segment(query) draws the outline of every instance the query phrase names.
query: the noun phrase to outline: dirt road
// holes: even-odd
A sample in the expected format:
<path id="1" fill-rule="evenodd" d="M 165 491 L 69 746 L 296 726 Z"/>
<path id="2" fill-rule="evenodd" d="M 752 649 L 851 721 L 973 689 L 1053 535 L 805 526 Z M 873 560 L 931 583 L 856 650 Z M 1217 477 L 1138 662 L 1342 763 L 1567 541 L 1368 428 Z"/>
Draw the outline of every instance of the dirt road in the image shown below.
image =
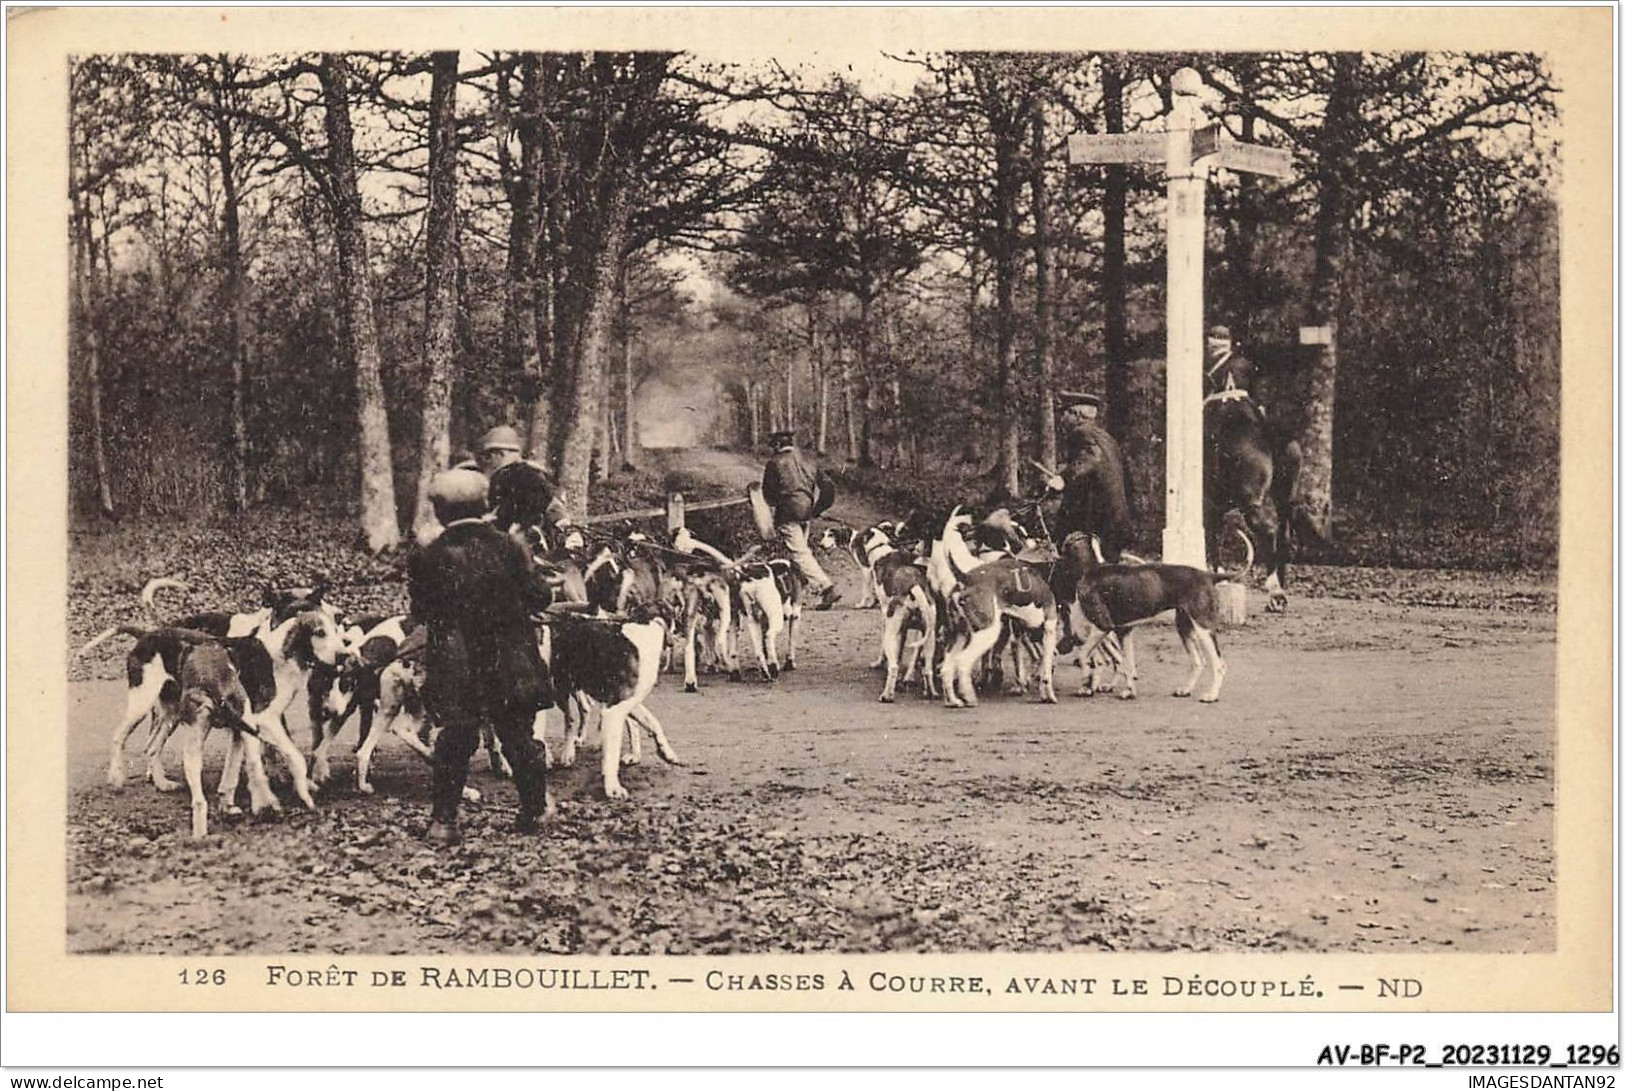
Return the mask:
<path id="1" fill-rule="evenodd" d="M 348 787 L 354 760 L 345 753 L 319 811 L 264 824 L 228 822 L 201 844 L 185 838 L 186 802 L 137 782 L 119 794 L 104 786 L 107 733 L 123 700 L 118 682 L 77 682 L 70 688 L 69 950 L 85 952 L 657 952 L 1124 949 L 1553 950 L 1553 786 L 1555 619 L 1549 612 L 1432 608 L 1383 602 L 1378 590 L 1359 599 L 1299 596 L 1286 617 L 1263 617 L 1220 636 L 1231 668 L 1221 703 L 1209 707 L 1169 696 L 1182 669 L 1171 625 L 1142 634 L 1140 698 L 1064 698 L 1056 708 L 993 695 L 976 711 L 948 711 L 911 693 L 878 705 L 879 675 L 868 671 L 880 615 L 844 609 L 808 616 L 796 671 L 775 684 L 706 679 L 692 696 L 669 674 L 651 702 L 689 766 L 646 763 L 625 773 L 631 803 L 604 803 L 593 775 L 596 753 L 554 777 L 562 814 L 542 837 L 511 834 L 513 788 L 481 772 L 488 801 L 470 810 L 466 844 L 443 854 L 425 849 L 427 767 L 397 744 L 380 747 L 373 798 Z M 1062 669 L 1063 695 L 1076 685 L 1075 669 Z"/>

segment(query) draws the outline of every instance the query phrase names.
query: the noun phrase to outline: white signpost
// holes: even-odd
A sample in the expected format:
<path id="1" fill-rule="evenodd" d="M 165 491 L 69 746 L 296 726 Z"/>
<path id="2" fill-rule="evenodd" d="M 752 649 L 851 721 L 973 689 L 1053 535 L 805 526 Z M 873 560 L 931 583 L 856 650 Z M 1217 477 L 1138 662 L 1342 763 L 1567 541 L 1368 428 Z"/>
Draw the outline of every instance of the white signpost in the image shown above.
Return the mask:
<path id="1" fill-rule="evenodd" d="M 1283 178 L 1293 177 L 1290 152 L 1228 141 L 1219 123 L 1207 125 L 1199 96 L 1202 84 L 1199 74 L 1186 67 L 1172 77 L 1173 105 L 1164 133 L 1084 134 L 1069 138 L 1069 161 L 1074 164 L 1163 163 L 1167 174 L 1167 305 L 1166 514 L 1162 553 L 1163 561 L 1207 568 L 1202 499 L 1203 473 L 1202 415 L 1204 212 L 1206 178 L 1210 166 Z"/>

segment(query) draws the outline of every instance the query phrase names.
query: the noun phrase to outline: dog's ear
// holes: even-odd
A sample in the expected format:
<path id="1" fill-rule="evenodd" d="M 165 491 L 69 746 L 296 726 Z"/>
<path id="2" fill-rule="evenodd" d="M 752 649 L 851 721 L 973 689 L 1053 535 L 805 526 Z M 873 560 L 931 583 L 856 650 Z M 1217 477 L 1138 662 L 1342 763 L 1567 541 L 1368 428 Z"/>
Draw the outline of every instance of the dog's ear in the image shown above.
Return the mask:
<path id="1" fill-rule="evenodd" d="M 326 593 L 332 587 L 329 575 L 324 572 L 320 572 L 315 575 L 310 593 L 308 597 L 313 604 L 321 604 Z"/>

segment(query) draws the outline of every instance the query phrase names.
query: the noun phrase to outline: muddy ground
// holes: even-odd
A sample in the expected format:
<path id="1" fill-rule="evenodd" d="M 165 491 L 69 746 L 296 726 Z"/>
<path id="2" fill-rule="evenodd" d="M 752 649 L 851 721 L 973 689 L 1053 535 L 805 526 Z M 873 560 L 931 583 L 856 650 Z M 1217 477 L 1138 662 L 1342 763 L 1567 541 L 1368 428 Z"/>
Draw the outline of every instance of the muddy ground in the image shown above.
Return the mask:
<path id="1" fill-rule="evenodd" d="M 428 766 L 392 739 L 378 749 L 372 798 L 357 794 L 347 745 L 316 814 L 291 809 L 279 821 L 224 820 L 203 843 L 188 840 L 185 796 L 158 794 L 141 780 L 134 746 L 126 757 L 132 784 L 119 793 L 105 786 L 108 732 L 122 707 L 122 685 L 109 668 L 70 685 L 68 945 L 75 953 L 438 952 L 700 953 L 803 951 L 1104 950 L 1521 951 L 1554 949 L 1553 781 L 1555 640 L 1552 578 L 1306 569 L 1288 615 L 1266 616 L 1255 590 L 1250 624 L 1220 634 L 1230 671 L 1221 702 L 1208 706 L 1170 696 L 1184 666 L 1171 623 L 1141 631 L 1139 698 L 1073 698 L 1077 669 L 1061 668 L 1059 707 L 992 695 L 975 711 L 948 711 L 912 692 L 878 705 L 879 675 L 868 670 L 880 614 L 847 608 L 807 615 L 797 670 L 775 684 L 704 679 L 696 696 L 667 674 L 651 703 L 688 766 L 646 762 L 623 773 L 630 803 L 602 800 L 592 753 L 552 778 L 561 813 L 543 835 L 513 834 L 514 791 L 475 762 L 486 801 L 466 810 L 467 839 L 453 851 L 426 848 Z M 848 499 L 835 514 L 855 520 L 872 514 Z M 205 775 L 212 784 L 223 748 L 218 736 Z"/>

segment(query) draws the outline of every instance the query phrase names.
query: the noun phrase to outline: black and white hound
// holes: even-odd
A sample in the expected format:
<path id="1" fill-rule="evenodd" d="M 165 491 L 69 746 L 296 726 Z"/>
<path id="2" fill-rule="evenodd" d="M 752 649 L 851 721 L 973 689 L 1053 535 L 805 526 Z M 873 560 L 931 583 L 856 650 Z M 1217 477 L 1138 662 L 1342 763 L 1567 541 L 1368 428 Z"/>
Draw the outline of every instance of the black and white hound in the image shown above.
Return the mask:
<path id="1" fill-rule="evenodd" d="M 661 660 L 670 623 L 658 610 L 632 621 L 548 611 L 541 623 L 540 649 L 550 669 L 556 701 L 565 718 L 565 733 L 557 764 L 563 767 L 573 766 L 585 724 L 583 696 L 599 706 L 602 743 L 601 772 L 605 797 L 615 801 L 629 796 L 619 779 L 624 735 L 632 728 L 627 765 L 641 761 L 641 728 L 653 737 L 659 756 L 672 765 L 684 764 L 670 743 L 658 718 L 644 704 L 659 680 Z"/>
<path id="2" fill-rule="evenodd" d="M 299 652 L 319 640 L 327 652 L 336 650 L 332 640 L 323 638 L 334 632 L 334 610 L 321 600 L 326 585 L 320 581 L 315 588 L 265 589 L 262 606 L 252 611 L 200 613 L 159 625 L 116 625 L 103 630 L 74 653 L 75 660 L 115 635 L 129 635 L 138 639 L 126 657 L 127 698 L 125 715 L 113 731 L 108 774 L 109 785 L 122 788 L 125 778 L 122 751 L 130 735 L 150 715 L 152 722 L 146 753 L 149 779 L 161 791 L 173 791 L 180 786 L 168 778 L 162 763 L 162 747 L 174 727 L 173 718 L 177 708 L 180 652 L 190 644 L 187 633 L 230 642 L 266 638 L 273 661 L 288 651 Z M 141 593 L 141 604 L 156 614 L 153 593 L 166 586 L 186 589 L 186 584 L 166 577 L 150 580 Z M 291 620 L 306 619 L 295 629 L 287 628 Z"/>
<path id="3" fill-rule="evenodd" d="M 117 631 L 138 637 L 127 659 L 128 690 L 126 715 L 113 732 L 108 775 L 109 783 L 119 788 L 124 781 L 122 749 L 129 732 L 150 714 L 156 724 L 147 748 L 148 767 L 160 791 L 178 787 L 163 774 L 160 757 L 163 745 L 176 729 L 186 728 L 183 758 L 192 800 L 194 837 L 206 835 L 208 806 L 201 786 L 202 743 L 211 727 L 221 720 L 235 729 L 221 775 L 219 790 L 221 813 L 239 813 L 234 800 L 242 765 L 248 764 L 251 807 L 257 815 L 265 809 L 281 810 L 263 772 L 262 744 L 268 741 L 281 755 L 292 778 L 295 794 L 308 809 L 314 809 L 304 758 L 285 728 L 283 716 L 315 663 L 337 664 L 342 645 L 330 618 L 319 610 L 303 611 L 274 628 L 222 641 L 198 630 L 120 626 Z"/>
<path id="4" fill-rule="evenodd" d="M 1133 646 L 1134 628 L 1164 612 L 1173 611 L 1178 635 L 1191 662 L 1191 672 L 1173 695 L 1183 697 L 1191 695 L 1205 667 L 1211 666 L 1211 684 L 1199 699 L 1206 703 L 1217 702 L 1227 670 L 1214 634 L 1219 614 L 1213 588 L 1228 578 L 1193 567 L 1167 564 L 1101 564 L 1098 542 L 1088 535 L 1074 534 L 1063 544 L 1060 565 L 1071 566 L 1076 577 L 1076 594 L 1067 605 L 1073 631 L 1083 642 L 1080 656 L 1084 661 L 1113 634 L 1121 640 L 1123 685 L 1118 692 L 1119 697 L 1134 698 L 1137 676 Z M 1094 680 L 1087 675 L 1080 696 L 1094 692 Z"/>
<path id="5" fill-rule="evenodd" d="M 884 520 L 861 531 L 845 527 L 826 527 L 816 542 L 825 551 L 844 549 L 862 574 L 864 590 L 854 609 L 861 609 L 880 605 L 884 602 L 883 591 L 874 573 L 875 558 L 868 549 L 878 531 L 886 542 L 895 545 L 896 523 L 891 520 Z"/>
<path id="6" fill-rule="evenodd" d="M 741 563 L 730 570 L 735 598 L 735 612 L 740 626 L 744 629 L 763 677 L 776 682 L 781 672 L 778 638 L 781 632 L 786 634 L 788 649 L 781 670 L 794 670 L 796 666 L 796 629 L 802 610 L 803 579 L 790 560 L 779 558 L 767 561 Z"/>
<path id="7" fill-rule="evenodd" d="M 1053 680 L 1055 651 L 1058 637 L 1058 614 L 1055 599 L 1045 579 L 1032 567 L 1009 556 L 985 562 L 973 555 L 962 536 L 971 519 L 956 509 L 947 517 L 933 546 L 928 567 L 928 580 L 945 602 L 949 643 L 941 665 L 942 696 L 947 707 L 975 707 L 977 700 L 971 672 L 985 654 L 995 649 L 1004 633 L 1006 619 L 1035 638 L 1038 644 L 1038 698 L 1047 704 L 1056 702 Z"/>

